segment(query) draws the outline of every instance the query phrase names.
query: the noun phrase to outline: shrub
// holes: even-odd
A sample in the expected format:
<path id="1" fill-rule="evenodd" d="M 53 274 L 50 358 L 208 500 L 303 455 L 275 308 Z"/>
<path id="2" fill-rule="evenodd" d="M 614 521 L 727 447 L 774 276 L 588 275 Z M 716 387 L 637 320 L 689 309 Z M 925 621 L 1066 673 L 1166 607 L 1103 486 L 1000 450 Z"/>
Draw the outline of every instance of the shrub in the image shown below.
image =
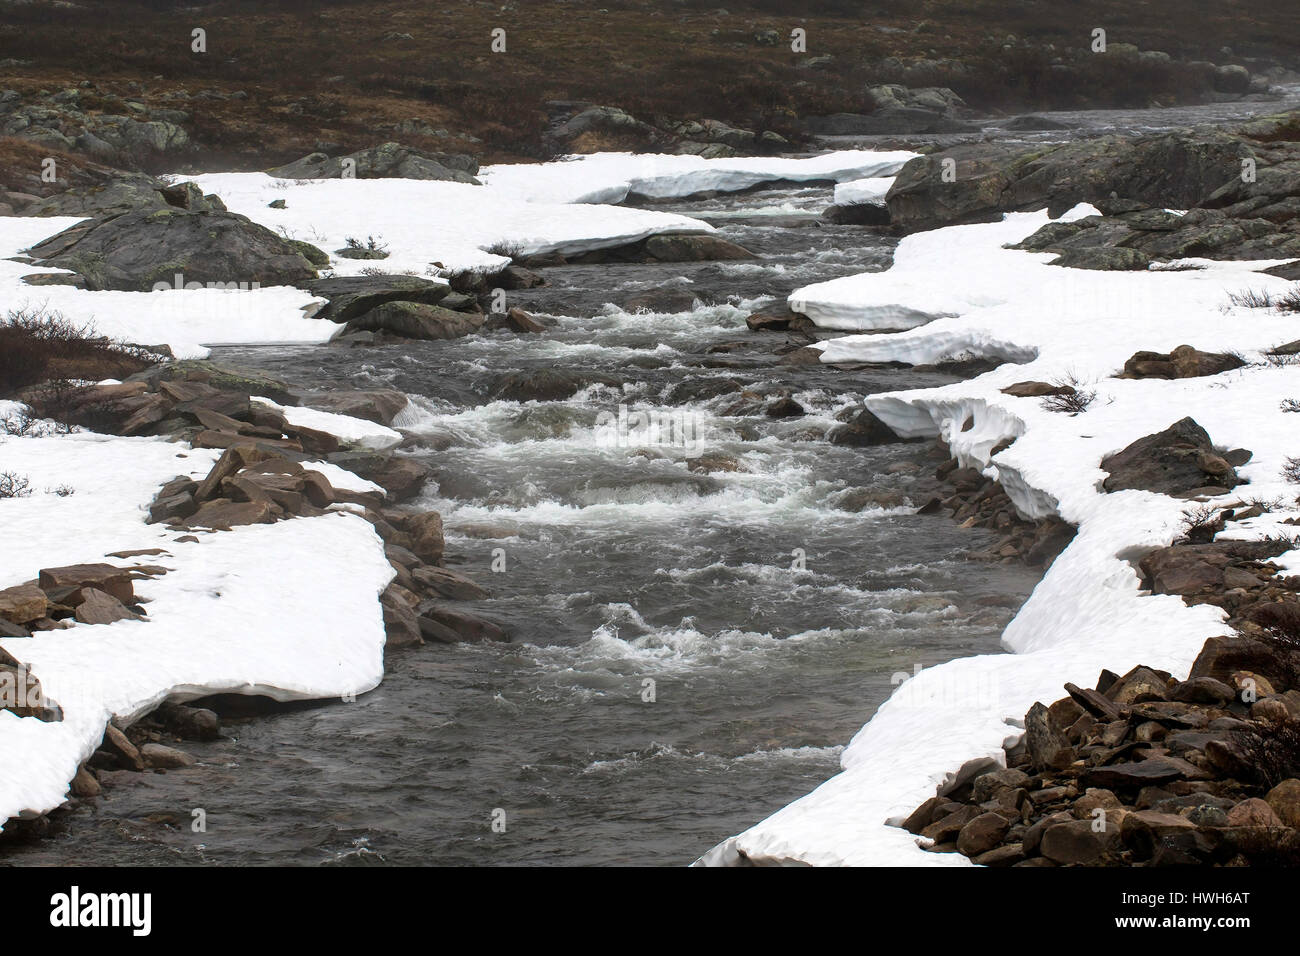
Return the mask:
<path id="1" fill-rule="evenodd" d="M 26 308 L 11 310 L 0 322 L 0 396 L 9 395 L 33 385 L 53 379 L 99 380 L 106 378 L 122 378 L 156 364 L 162 357 L 139 347 L 117 343 L 97 336 L 92 324 L 79 325 L 57 312 Z"/>
<path id="2" fill-rule="evenodd" d="M 1227 294 L 1230 302 L 1234 306 L 1250 308 L 1270 308 L 1276 306 L 1276 301 L 1270 292 L 1264 291 L 1257 291 L 1253 289 L 1245 289 L 1240 292 Z"/>
<path id="3" fill-rule="evenodd" d="M 1209 505 L 1202 505 L 1185 513 L 1182 519 L 1182 526 L 1184 534 L 1187 540 L 1199 543 L 1206 543 L 1213 540 L 1214 536 L 1224 528 L 1224 522 L 1217 517 L 1217 509 Z"/>
<path id="4" fill-rule="evenodd" d="M 1300 457 L 1287 457 L 1284 464 L 1280 474 L 1287 482 L 1295 484 L 1300 484 Z"/>
<path id="5" fill-rule="evenodd" d="M 1300 720 L 1289 717 L 1278 721 L 1254 724 L 1250 727 L 1230 732 L 1228 736 L 1240 752 L 1246 771 L 1258 786 L 1270 789 L 1286 779 L 1300 776 Z"/>
<path id="6" fill-rule="evenodd" d="M 29 478 L 7 471 L 0 473 L 0 499 L 28 497 L 31 493 Z"/>
<path id="7" fill-rule="evenodd" d="M 1085 384 L 1078 377 L 1072 374 L 1062 379 L 1055 380 L 1051 383 L 1062 391 L 1058 394 L 1044 396 L 1041 401 L 1041 405 L 1045 410 L 1076 415 L 1087 410 L 1097 397 L 1096 389 L 1084 388 Z"/>

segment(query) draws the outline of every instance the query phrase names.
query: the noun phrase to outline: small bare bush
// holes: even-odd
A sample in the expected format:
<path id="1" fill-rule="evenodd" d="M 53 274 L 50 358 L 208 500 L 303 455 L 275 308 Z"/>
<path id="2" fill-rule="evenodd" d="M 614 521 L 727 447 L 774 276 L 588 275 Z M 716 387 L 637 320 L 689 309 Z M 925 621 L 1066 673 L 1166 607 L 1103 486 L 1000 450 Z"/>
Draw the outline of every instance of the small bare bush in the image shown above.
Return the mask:
<path id="1" fill-rule="evenodd" d="M 7 471 L 0 473 L 0 499 L 22 498 L 30 496 L 31 492 L 29 479 L 25 476 Z"/>
<path id="2" fill-rule="evenodd" d="M 1295 484 L 1300 484 L 1300 457 L 1287 457 L 1284 464 L 1280 474 L 1287 482 Z"/>
<path id="3" fill-rule="evenodd" d="M 1234 306 L 1249 308 L 1272 308 L 1278 303 L 1270 292 L 1251 289 L 1246 289 L 1238 292 L 1228 294 L 1229 302 Z"/>
<path id="4" fill-rule="evenodd" d="M 1097 390 L 1089 388 L 1076 375 L 1070 375 L 1062 379 L 1053 380 L 1052 384 L 1061 390 L 1058 394 L 1044 396 L 1041 400 L 1041 405 L 1045 410 L 1076 415 L 1086 411 L 1097 398 Z"/>

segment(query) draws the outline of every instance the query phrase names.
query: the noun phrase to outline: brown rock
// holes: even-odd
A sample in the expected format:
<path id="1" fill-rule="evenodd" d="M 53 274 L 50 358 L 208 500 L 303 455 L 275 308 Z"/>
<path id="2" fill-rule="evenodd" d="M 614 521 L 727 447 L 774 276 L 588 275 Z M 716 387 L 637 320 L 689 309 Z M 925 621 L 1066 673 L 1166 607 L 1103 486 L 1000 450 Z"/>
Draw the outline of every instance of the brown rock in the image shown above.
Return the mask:
<path id="1" fill-rule="evenodd" d="M 1061 864 L 1077 864 L 1094 865 L 1115 860 L 1122 848 L 1120 832 L 1125 810 L 1111 810 L 1106 813 L 1104 830 L 1098 831 L 1093 827 L 1102 821 L 1080 820 L 1058 823 L 1048 827 L 1043 832 L 1039 848 L 1041 855 Z"/>
<path id="2" fill-rule="evenodd" d="M 1235 805 L 1228 813 L 1228 825 L 1235 827 L 1281 827 L 1285 825 L 1266 800 L 1258 798 L 1250 798 Z"/>
<path id="3" fill-rule="evenodd" d="M 1000 814 L 993 812 L 987 812 L 975 817 L 962 827 L 956 840 L 958 851 L 969 857 L 978 856 L 991 850 L 1000 844 L 1010 827 L 1010 822 Z"/>
<path id="4" fill-rule="evenodd" d="M 508 635 L 499 625 L 463 610 L 454 610 L 442 605 L 436 605 L 423 611 L 420 617 L 420 630 L 424 638 L 446 643 L 487 641 L 508 641 Z"/>
<path id="5" fill-rule="evenodd" d="M 456 572 L 437 567 L 423 566 L 414 568 L 411 572 L 412 578 L 425 589 L 426 593 L 431 592 L 446 599 L 472 601 L 489 597 L 489 592 L 471 579 Z"/>
<path id="6" fill-rule="evenodd" d="M 1175 685 L 1170 694 L 1170 698 L 1176 701 L 1224 706 L 1236 697 L 1234 690 L 1224 682 L 1211 677 L 1194 677 Z"/>
<path id="7" fill-rule="evenodd" d="M 386 647 L 391 649 L 423 645 L 424 641 L 421 633 L 420 620 L 410 604 L 405 601 L 395 587 L 390 585 L 380 597 L 386 633 Z"/>
<path id="8" fill-rule="evenodd" d="M 75 618 L 79 623 L 91 625 L 110 624 L 116 621 L 130 619 L 139 619 L 139 616 L 128 609 L 116 598 L 100 590 L 88 587 L 81 589 L 81 601 L 76 605 Z"/>
<path id="9" fill-rule="evenodd" d="M 100 795 L 102 789 L 98 781 L 88 768 L 82 765 L 78 770 L 70 785 L 70 791 L 73 796 L 82 799 L 89 799 Z"/>
<path id="10" fill-rule="evenodd" d="M 412 542 L 410 550 L 423 560 L 431 564 L 437 564 L 441 561 L 444 549 L 443 526 L 440 514 L 434 510 L 414 514 L 404 518 L 402 528 L 410 537 Z"/>
<path id="11" fill-rule="evenodd" d="M 157 769 L 175 769 L 193 765 L 196 761 L 193 756 L 180 750 L 157 743 L 146 743 L 140 747 L 140 753 L 149 767 Z"/>
<path id="12" fill-rule="evenodd" d="M 1270 807 L 1286 826 L 1300 829 L 1300 779 L 1290 778 L 1284 780 L 1268 792 L 1264 799 Z"/>
<path id="13" fill-rule="evenodd" d="M 1155 785 L 1181 779 L 1204 779 L 1208 774 L 1193 765 L 1179 758 L 1168 756 L 1158 756 L 1140 761 L 1116 763 L 1111 765 L 1088 768 L 1079 779 L 1082 786 L 1089 787 L 1114 788 L 1121 787 L 1137 788 L 1149 785 Z"/>
<path id="14" fill-rule="evenodd" d="M 39 587 L 47 592 L 63 588 L 93 588 L 104 592 L 124 603 L 135 603 L 131 569 L 125 569 L 102 563 L 94 563 L 43 569 L 39 572 Z"/>
<path id="15" fill-rule="evenodd" d="M 1028 398 L 1074 394 L 1075 389 L 1068 385 L 1056 385 L 1039 381 L 1022 381 L 1001 389 L 1002 393 L 1015 397 L 1024 397 Z"/>
<path id="16" fill-rule="evenodd" d="M 1096 809 L 1108 810 L 1117 808 L 1123 805 L 1113 792 L 1100 788 L 1090 788 L 1075 801 L 1072 807 L 1071 812 L 1074 817 L 1080 819 L 1091 819 Z"/>
<path id="17" fill-rule="evenodd" d="M 143 771 L 146 767 L 141 753 L 122 731 L 110 723 L 106 728 L 101 748 L 113 755 L 122 766 L 135 771 Z"/>
<path id="18" fill-rule="evenodd" d="M 996 867 L 1013 866 L 1025 859 L 1025 854 L 1021 843 L 1009 843 L 972 858 L 975 864 L 983 866 Z"/>
<path id="19" fill-rule="evenodd" d="M 273 457 L 279 457 L 267 449 L 250 443 L 246 440 L 231 446 L 222 454 L 208 474 L 194 491 L 194 499 L 201 503 L 217 495 L 223 480 L 251 464 Z"/>
<path id="20" fill-rule="evenodd" d="M 976 806 L 964 805 L 957 810 L 936 820 L 922 830 L 920 835 L 924 838 L 940 843 L 954 841 L 964 826 L 980 814 L 980 810 Z"/>
<path id="21" fill-rule="evenodd" d="M 1048 718 L 1048 710 L 1040 703 L 1035 703 L 1026 716 L 1025 744 L 1030 761 L 1036 771 L 1040 772 L 1050 769 L 1062 769 L 1070 765 L 1075 758 L 1073 749 L 1064 735 L 1052 726 Z"/>
<path id="22" fill-rule="evenodd" d="M 1254 671 L 1265 670 L 1275 666 L 1275 650 L 1262 642 L 1243 637 L 1210 637 L 1206 641 L 1191 669 L 1190 678 L 1209 677 L 1228 683 L 1235 672 L 1247 669 Z"/>
<path id="23" fill-rule="evenodd" d="M 945 798 L 936 796 L 926 800 L 903 821 L 902 828 L 911 833 L 919 835 L 923 829 L 932 822 L 936 810 L 950 802 Z"/>
<path id="24" fill-rule="evenodd" d="M 204 502 L 195 514 L 184 520 L 182 527 L 191 528 L 206 528 L 216 530 L 229 530 L 233 527 L 254 524 L 271 524 L 284 512 L 268 500 L 243 502 L 234 502 L 228 499 L 219 498 Z"/>
<path id="25" fill-rule="evenodd" d="M 0 590 L 0 617 L 14 624 L 25 624 L 45 617 L 48 603 L 45 592 L 35 585 L 25 584 Z"/>
<path id="26" fill-rule="evenodd" d="M 1149 668 L 1138 666 L 1114 683 L 1105 695 L 1117 704 L 1133 704 L 1150 701 L 1163 701 L 1167 699 L 1168 689 L 1167 678 Z"/>

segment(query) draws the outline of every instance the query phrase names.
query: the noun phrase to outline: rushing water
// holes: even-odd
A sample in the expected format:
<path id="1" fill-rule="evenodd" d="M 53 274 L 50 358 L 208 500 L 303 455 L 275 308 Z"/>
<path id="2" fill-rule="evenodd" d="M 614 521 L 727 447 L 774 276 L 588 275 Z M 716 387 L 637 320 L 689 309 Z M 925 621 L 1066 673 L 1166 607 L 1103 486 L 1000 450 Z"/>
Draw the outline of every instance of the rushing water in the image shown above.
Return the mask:
<path id="1" fill-rule="evenodd" d="M 283 707 L 270 714 L 227 718 L 222 741 L 187 745 L 199 765 L 165 774 L 108 774 L 104 798 L 78 807 L 49 839 L 11 851 L 9 862 L 121 864 L 683 864 L 820 784 L 837 770 L 841 748 L 891 691 L 893 675 L 965 655 L 998 651 L 998 635 L 1035 582 L 1028 570 L 966 561 L 989 537 L 908 508 L 936 460 L 929 444 L 844 449 L 823 440 L 837 412 L 873 392 L 949 382 L 943 374 L 897 369 L 836 369 L 778 364 L 782 335 L 748 333 L 747 312 L 810 282 L 888 265 L 891 243 L 860 229 L 822 225 L 816 216 L 831 200 L 828 186 L 806 186 L 658 206 L 711 220 L 762 260 L 680 266 L 612 265 L 548 269 L 548 288 L 513 294 L 513 301 L 553 323 L 543 336 L 490 333 L 453 341 L 373 348 L 224 349 L 217 355 L 313 387 L 396 387 L 413 399 L 399 424 L 410 438 L 403 452 L 427 460 L 437 472 L 421 503 L 443 512 L 449 563 L 492 589 L 474 609 L 507 625 L 511 643 L 427 647 L 390 654 L 385 684 L 354 702 Z M 488 400 L 492 380 L 504 372 L 544 366 L 607 377 L 568 401 L 521 404 Z M 683 441 L 640 446 L 598 428 L 622 406 L 689 426 Z M 633 295 L 667 288 L 689 289 L 701 300 L 694 309 L 669 314 L 630 314 L 616 307 Z M 1158 126 L 1167 116 L 1119 113 L 1086 117 L 1088 129 Z M 807 415 L 773 419 L 752 410 L 779 393 L 794 396 Z M 1179 113 L 1177 121 L 1222 118 L 1217 108 Z M 688 471 L 685 459 L 713 455 L 713 470 Z M 190 813 L 207 811 L 207 833 L 190 832 Z M 497 810 L 504 811 L 505 833 L 491 827 Z"/>
<path id="2" fill-rule="evenodd" d="M 713 220 L 728 237 L 762 254 L 761 261 L 673 266 L 577 266 L 546 270 L 550 286 L 511 299 L 555 323 L 543 336 L 490 333 L 453 341 L 362 348 L 226 349 L 215 357 L 256 366 L 296 383 L 401 388 L 414 402 L 397 422 L 411 438 L 403 452 L 427 460 L 437 472 L 421 503 L 444 514 L 449 563 L 493 591 L 474 608 L 508 626 L 510 644 L 434 646 L 390 654 L 386 683 L 361 699 L 226 720 L 227 740 L 187 746 L 200 765 L 166 774 L 109 775 L 105 796 L 51 838 L 12 855 L 13 862 L 151 863 L 684 863 L 808 791 L 835 772 L 842 747 L 892 689 L 891 675 L 963 655 L 998 651 L 998 634 L 1034 583 L 1029 571 L 965 561 L 989 539 L 940 517 L 917 517 L 906 498 L 937 460 L 929 443 L 857 450 L 824 441 L 836 413 L 873 391 L 951 382 L 951 376 L 895 369 L 841 370 L 778 364 L 784 334 L 750 334 L 743 322 L 752 305 L 811 281 L 887 265 L 891 244 L 861 229 L 818 225 L 831 190 L 822 185 L 677 204 L 671 208 Z M 538 366 L 613 377 L 566 401 L 525 404 L 487 400 L 491 381 L 504 372 Z M 650 446 L 597 428 L 621 406 L 688 426 Z M 632 295 L 677 286 L 692 290 L 701 304 L 674 314 L 628 314 L 615 306 Z M 787 392 L 807 410 L 801 417 L 771 418 L 750 409 Z M 208 832 L 194 835 L 187 824 L 195 806 L 207 810 Z M 684 460 L 712 455 L 715 471 L 689 471 Z M 505 810 L 505 833 L 490 826 L 497 808 Z M 494 550 L 506 560 L 504 573 L 491 571 Z"/>

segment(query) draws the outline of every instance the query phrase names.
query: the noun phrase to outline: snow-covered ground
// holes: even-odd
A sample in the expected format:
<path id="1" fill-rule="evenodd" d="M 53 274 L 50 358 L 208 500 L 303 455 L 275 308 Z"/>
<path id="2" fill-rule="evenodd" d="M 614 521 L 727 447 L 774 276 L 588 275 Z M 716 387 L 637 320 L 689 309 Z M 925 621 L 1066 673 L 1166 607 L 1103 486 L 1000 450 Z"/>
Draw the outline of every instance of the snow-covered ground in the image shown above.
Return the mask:
<path id="1" fill-rule="evenodd" d="M 32 580 L 40 568 L 85 562 L 163 566 L 169 573 L 136 582 L 137 593 L 148 602 L 149 619 L 45 632 L 0 644 L 32 669 L 48 698 L 62 706 L 65 720 L 50 724 L 0 711 L 0 819 L 48 811 L 64 802 L 74 771 L 94 750 L 110 717 L 129 722 L 167 698 L 182 700 L 219 692 L 261 693 L 280 699 L 344 696 L 371 690 L 383 677 L 384 628 L 377 596 L 393 575 L 377 534 L 363 519 L 343 512 L 198 535 L 198 542 L 177 542 L 182 533 L 144 520 L 158 486 L 180 473 L 201 479 L 220 453 L 152 439 L 78 434 L 0 438 L 0 469 L 27 477 L 33 494 L 0 502 L 0 588 Z M 626 173 L 632 164 L 652 170 L 638 180 L 646 189 L 735 189 L 768 179 L 850 178 L 902 163 L 900 157 L 854 153 L 829 159 L 737 161 L 721 165 L 684 157 L 593 157 L 579 163 L 498 169 L 491 186 L 388 180 L 290 182 L 259 174 L 214 174 L 196 178 L 205 192 L 218 192 L 232 209 L 287 235 L 335 251 L 350 237 L 375 237 L 390 249 L 384 270 L 432 274 L 447 270 L 501 267 L 509 259 L 485 249 L 500 244 L 514 252 L 577 251 L 619 244 L 663 232 L 711 232 L 713 227 L 688 217 L 578 202 L 565 176 L 582 167 L 582 181 L 615 183 L 619 201 L 627 192 Z M 316 298 L 295 288 L 94 292 L 63 286 L 27 286 L 21 276 L 46 269 L 7 259 L 79 220 L 0 217 L 0 290 L 9 308 L 49 308 L 113 338 L 149 345 L 167 344 L 180 358 L 206 356 L 209 344 L 323 343 L 336 333 L 337 325 L 307 317 Z M 399 443 L 401 434 L 381 425 L 307 408 L 282 408 L 289 422 L 333 433 L 348 443 L 381 450 Z M 308 463 L 340 488 L 362 491 L 379 487 L 329 463 Z M 154 548 L 167 553 L 126 560 L 104 557 L 112 552 Z M 338 273 L 356 274 L 374 261 L 336 259 Z M 0 417 L 14 410 L 13 402 L 0 402 Z M 285 199 L 286 210 L 268 208 L 275 199 Z"/>
<path id="2" fill-rule="evenodd" d="M 882 204 L 895 179 L 893 175 L 875 176 L 836 184 L 834 192 L 834 202 L 838 205 L 865 203 Z"/>
<path id="3" fill-rule="evenodd" d="M 774 181 L 847 183 L 851 181 L 883 183 L 886 192 L 893 177 L 916 153 L 905 151 L 840 150 L 813 157 L 705 159 L 688 155 L 605 153 L 571 157 L 561 161 L 537 165 L 503 165 L 484 167 L 479 178 L 493 190 L 503 195 L 532 202 L 620 203 L 630 195 L 659 199 L 679 198 L 705 192 L 736 192 Z"/>
<path id="4" fill-rule="evenodd" d="M 1300 397 L 1300 369 L 1256 365 L 1211 377 L 1169 381 L 1114 379 L 1135 350 L 1167 351 L 1183 343 L 1208 351 L 1233 350 L 1256 362 L 1264 349 L 1300 338 L 1294 315 L 1230 306 L 1227 293 L 1249 289 L 1282 291 L 1292 284 L 1254 271 L 1275 263 L 1195 262 L 1199 271 L 1101 272 L 1046 266 L 1054 255 L 1004 250 L 1048 221 L 1046 213 L 1011 214 L 999 223 L 948 228 L 909 236 L 898 247 L 892 269 L 805 287 L 790 296 L 791 306 L 826 327 L 855 330 L 908 329 L 901 332 L 851 335 L 824 343 L 823 360 L 928 362 L 964 354 L 989 355 L 1015 361 L 970 381 L 938 388 L 874 395 L 867 406 L 904 436 L 941 435 L 962 461 L 999 480 L 1027 517 L 1058 514 L 1080 530 L 1003 634 L 1008 654 L 965 658 L 923 671 L 904 683 L 844 750 L 841 773 L 808 795 L 711 851 L 705 862 L 724 862 L 737 850 L 756 858 L 791 859 L 826 865 L 968 865 L 960 854 L 926 854 L 897 823 L 960 769 L 1003 762 L 1002 745 L 1020 735 L 1018 725 L 1033 702 L 1057 700 L 1067 680 L 1091 687 L 1102 667 L 1119 672 L 1143 663 L 1185 676 L 1207 636 L 1230 633 L 1218 608 L 1142 592 L 1131 560 L 1180 536 L 1182 516 L 1194 503 L 1142 491 L 1101 492 L 1101 458 L 1190 415 L 1224 448 L 1249 447 L 1255 457 L 1238 472 L 1250 482 L 1216 504 L 1247 498 L 1295 500 L 1296 490 L 1279 477 L 1286 456 L 1300 454 L 1297 417 L 1279 409 L 1282 399 Z M 1008 397 L 999 389 L 1021 380 L 1066 381 L 1098 393 L 1089 410 L 1076 416 L 1046 411 L 1037 399 Z M 1230 537 L 1265 537 L 1287 515 L 1274 513 L 1231 526 Z M 1300 567 L 1300 551 L 1292 551 L 1278 562 Z M 992 448 L 1007 437 L 1015 443 L 991 458 Z M 1081 206 L 1070 218 L 1094 212 Z"/>
<path id="5" fill-rule="evenodd" d="M 39 568 L 79 563 L 165 566 L 169 573 L 135 582 L 136 594 L 147 600 L 148 620 L 71 628 L 0 641 L 0 646 L 31 668 L 48 700 L 61 705 L 64 721 L 46 723 L 0 711 L 0 819 L 52 810 L 65 800 L 70 779 L 98 745 L 110 717 L 129 722 L 166 699 L 184 700 L 219 692 L 260 693 L 280 700 L 342 697 L 371 690 L 383 676 L 384 627 L 377 597 L 393 575 L 374 527 L 360 518 L 340 513 L 197 535 L 198 542 L 178 542 L 185 533 L 145 522 L 145 511 L 160 484 L 181 473 L 201 479 L 220 453 L 149 438 L 121 438 L 82 433 L 64 436 L 3 438 L 0 467 L 28 477 L 31 497 L 0 500 L 0 588 L 34 579 Z M 375 487 L 330 464 L 313 465 L 330 479 L 360 490 Z M 112 552 L 156 548 L 167 553 L 122 560 L 105 556 Z"/>
<path id="6" fill-rule="evenodd" d="M 332 256 L 330 268 L 337 275 L 355 275 L 372 268 L 433 278 L 465 269 L 500 269 L 512 254 L 555 252 L 570 254 L 629 243 L 659 233 L 710 233 L 714 227 L 687 216 L 617 206 L 631 190 L 666 198 L 708 189 L 737 190 L 772 180 L 851 180 L 894 173 L 913 153 L 849 150 L 814 157 L 705 160 L 690 156 L 598 154 L 561 162 L 487 167 L 483 186 L 410 180 L 285 180 L 258 173 L 218 173 L 193 177 L 205 193 L 216 192 L 230 208 L 288 237 L 313 243 Z M 178 358 L 203 358 L 211 345 L 322 343 L 338 333 L 340 326 L 308 317 L 321 301 L 305 291 L 289 287 L 237 289 L 173 289 L 157 292 L 92 292 L 64 286 L 28 286 L 20 277 L 35 272 L 64 271 L 9 261 L 25 249 L 79 221 L 75 218 L 0 217 L 0 296 L 9 308 L 50 308 L 79 323 L 91 322 L 100 334 L 144 345 L 168 345 Z M 351 239 L 364 243 L 372 238 L 390 253 L 385 260 L 348 259 L 333 255 Z M 285 201 L 285 209 L 269 208 L 276 199 Z"/>

